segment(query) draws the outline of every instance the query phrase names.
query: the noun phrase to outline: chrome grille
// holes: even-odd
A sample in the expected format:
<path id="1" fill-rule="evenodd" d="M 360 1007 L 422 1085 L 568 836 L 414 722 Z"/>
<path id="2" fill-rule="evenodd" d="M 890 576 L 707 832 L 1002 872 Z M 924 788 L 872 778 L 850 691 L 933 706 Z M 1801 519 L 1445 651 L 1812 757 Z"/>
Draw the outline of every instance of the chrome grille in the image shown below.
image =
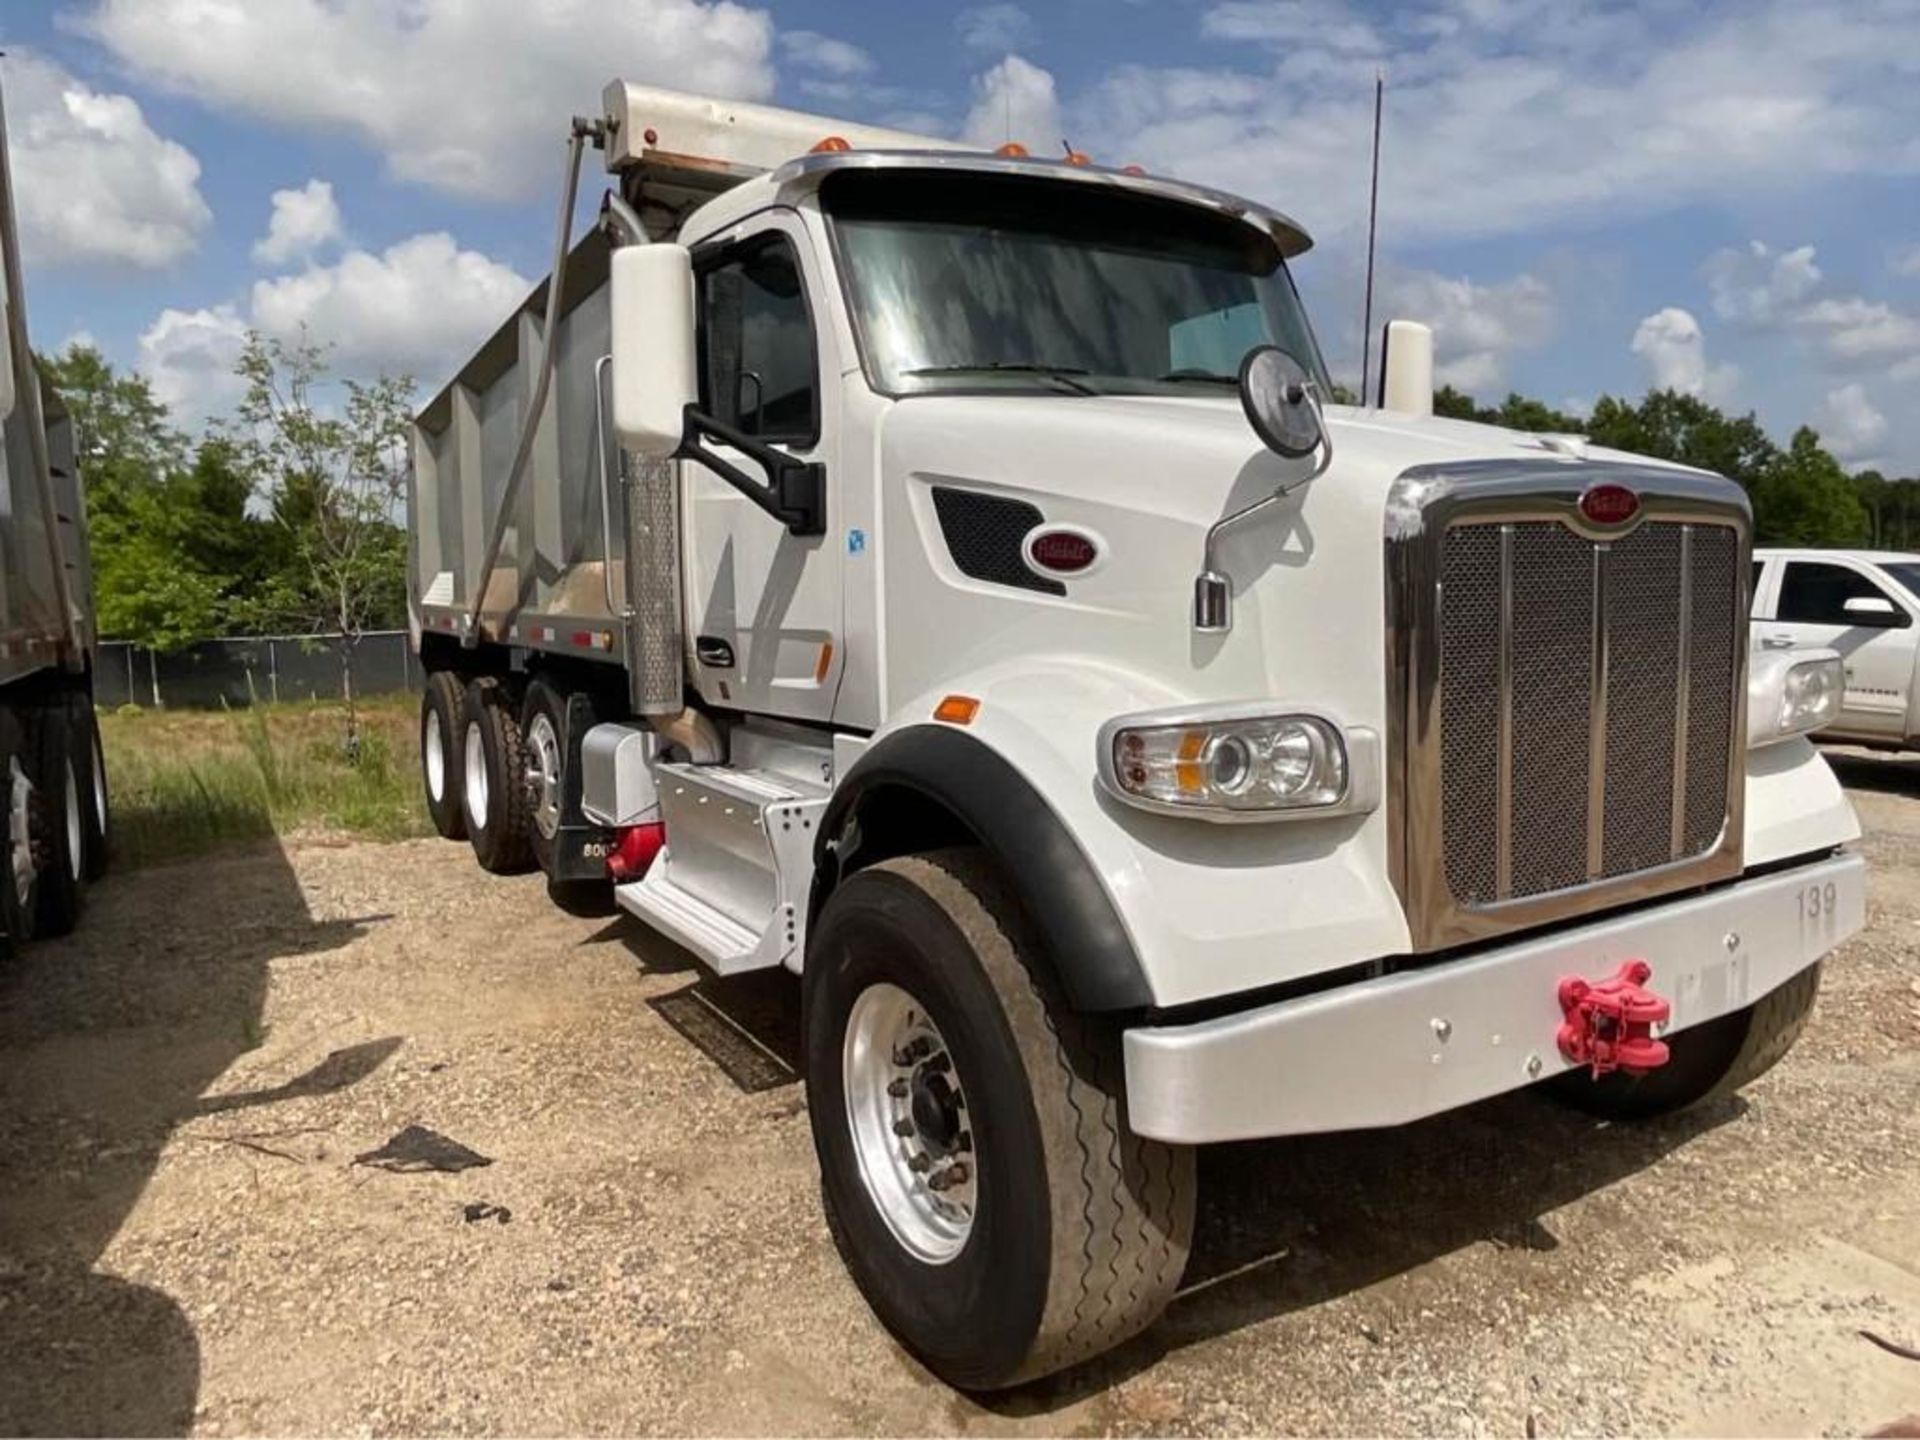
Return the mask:
<path id="1" fill-rule="evenodd" d="M 1470 909 L 1541 896 L 1702 856 L 1718 844 L 1726 826 L 1736 681 L 1743 644 L 1738 533 L 1729 526 L 1651 521 L 1613 540 L 1591 541 L 1554 519 L 1456 524 L 1443 534 L 1438 559 L 1438 643 L 1439 817 L 1445 882 L 1455 904 Z"/>

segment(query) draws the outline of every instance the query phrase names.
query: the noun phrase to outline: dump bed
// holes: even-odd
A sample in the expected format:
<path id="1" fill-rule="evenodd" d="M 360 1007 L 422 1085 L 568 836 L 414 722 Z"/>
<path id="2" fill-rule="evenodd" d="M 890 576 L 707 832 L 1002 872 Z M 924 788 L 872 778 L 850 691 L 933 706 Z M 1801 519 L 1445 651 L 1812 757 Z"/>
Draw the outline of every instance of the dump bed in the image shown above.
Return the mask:
<path id="1" fill-rule="evenodd" d="M 90 568 L 83 500 L 76 470 L 71 421 L 55 395 L 41 385 L 28 339 L 12 184 L 6 153 L 4 118 L 0 116 L 0 303 L 4 310 L 4 353 L 0 353 L 0 687 L 54 666 L 79 671 L 93 642 Z"/>
<path id="2" fill-rule="evenodd" d="M 648 614 L 672 588 L 648 583 L 629 605 L 626 581 L 629 541 L 644 575 L 671 561 L 671 473 L 636 491 L 623 484 L 622 462 L 608 426 L 600 363 L 610 350 L 608 281 L 610 241 L 597 229 L 572 246 L 560 295 L 554 373 L 491 575 L 480 577 L 539 380 L 548 287 L 544 280 L 416 417 L 410 495 L 410 601 L 417 636 L 444 635 L 638 665 L 642 655 L 658 658 L 668 617 Z M 763 106 L 714 100 L 616 81 L 605 89 L 600 143 L 619 198 L 634 209 L 654 239 L 668 238 L 698 205 L 825 142 L 864 149 L 950 148 L 945 142 Z M 650 629 L 651 643 L 628 645 L 630 628 Z M 678 671 L 660 682 L 679 695 Z"/>
<path id="3" fill-rule="evenodd" d="M 481 638 L 604 658 L 615 657 L 624 604 L 620 504 L 597 368 L 609 349 L 608 242 L 597 230 L 575 245 L 569 261 L 556 328 L 555 372 L 482 609 Z M 411 592 L 417 625 L 426 631 L 460 634 L 480 588 L 480 568 L 537 384 L 547 287 L 544 281 L 416 418 L 409 513 L 411 534 Z"/>

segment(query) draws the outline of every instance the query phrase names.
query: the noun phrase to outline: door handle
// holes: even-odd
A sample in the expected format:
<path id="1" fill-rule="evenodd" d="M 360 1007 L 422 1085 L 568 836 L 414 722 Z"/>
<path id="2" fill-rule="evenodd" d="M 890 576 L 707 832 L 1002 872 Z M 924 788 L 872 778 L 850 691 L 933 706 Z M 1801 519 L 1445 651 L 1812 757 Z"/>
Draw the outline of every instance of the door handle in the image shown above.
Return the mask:
<path id="1" fill-rule="evenodd" d="M 1795 643 L 1792 637 L 1777 635 L 1762 636 L 1761 642 L 1762 648 L 1770 650 L 1789 650 L 1793 648 Z"/>

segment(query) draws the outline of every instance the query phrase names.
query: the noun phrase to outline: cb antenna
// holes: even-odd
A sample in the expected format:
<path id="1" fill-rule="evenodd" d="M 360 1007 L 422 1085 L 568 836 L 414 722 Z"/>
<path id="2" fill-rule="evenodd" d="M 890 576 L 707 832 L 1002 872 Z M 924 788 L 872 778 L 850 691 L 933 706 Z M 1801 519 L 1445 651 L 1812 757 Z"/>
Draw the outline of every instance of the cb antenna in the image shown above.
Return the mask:
<path id="1" fill-rule="evenodd" d="M 1376 247 L 1380 156 L 1384 86 L 1384 70 L 1376 69 L 1376 77 L 1372 148 L 1372 163 L 1364 305 L 1363 312 L 1363 369 L 1360 402 L 1363 407 L 1371 404 L 1371 339 Z"/>

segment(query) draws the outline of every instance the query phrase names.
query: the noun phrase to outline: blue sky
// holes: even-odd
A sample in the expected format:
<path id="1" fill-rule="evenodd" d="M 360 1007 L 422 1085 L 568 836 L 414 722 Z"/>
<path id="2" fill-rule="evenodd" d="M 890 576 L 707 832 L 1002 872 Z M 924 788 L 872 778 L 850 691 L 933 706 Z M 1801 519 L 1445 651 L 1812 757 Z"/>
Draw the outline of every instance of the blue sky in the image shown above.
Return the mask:
<path id="1" fill-rule="evenodd" d="M 1319 242 L 1296 270 L 1337 371 L 1356 371 L 1372 74 L 1389 79 L 1377 311 L 1434 323 L 1443 376 L 1486 398 L 1515 388 L 1565 406 L 1669 383 L 1762 417 L 1778 435 L 1812 422 L 1849 463 L 1920 473 L 1920 140 L 1912 97 L 1920 77 L 1920 0 L 1742 0 L 1736 3 L 1571 4 L 1569 0 L 1027 0 L 1027 4 L 703 3 L 698 0 L 10 0 L 0 18 L 35 338 L 44 347 L 87 335 L 120 364 L 142 368 L 189 426 L 231 403 L 228 366 L 247 327 L 328 340 L 345 371 L 407 370 L 434 388 L 544 268 L 564 123 L 616 75 L 946 134 L 1077 148 L 1248 194 L 1301 219 Z"/>

